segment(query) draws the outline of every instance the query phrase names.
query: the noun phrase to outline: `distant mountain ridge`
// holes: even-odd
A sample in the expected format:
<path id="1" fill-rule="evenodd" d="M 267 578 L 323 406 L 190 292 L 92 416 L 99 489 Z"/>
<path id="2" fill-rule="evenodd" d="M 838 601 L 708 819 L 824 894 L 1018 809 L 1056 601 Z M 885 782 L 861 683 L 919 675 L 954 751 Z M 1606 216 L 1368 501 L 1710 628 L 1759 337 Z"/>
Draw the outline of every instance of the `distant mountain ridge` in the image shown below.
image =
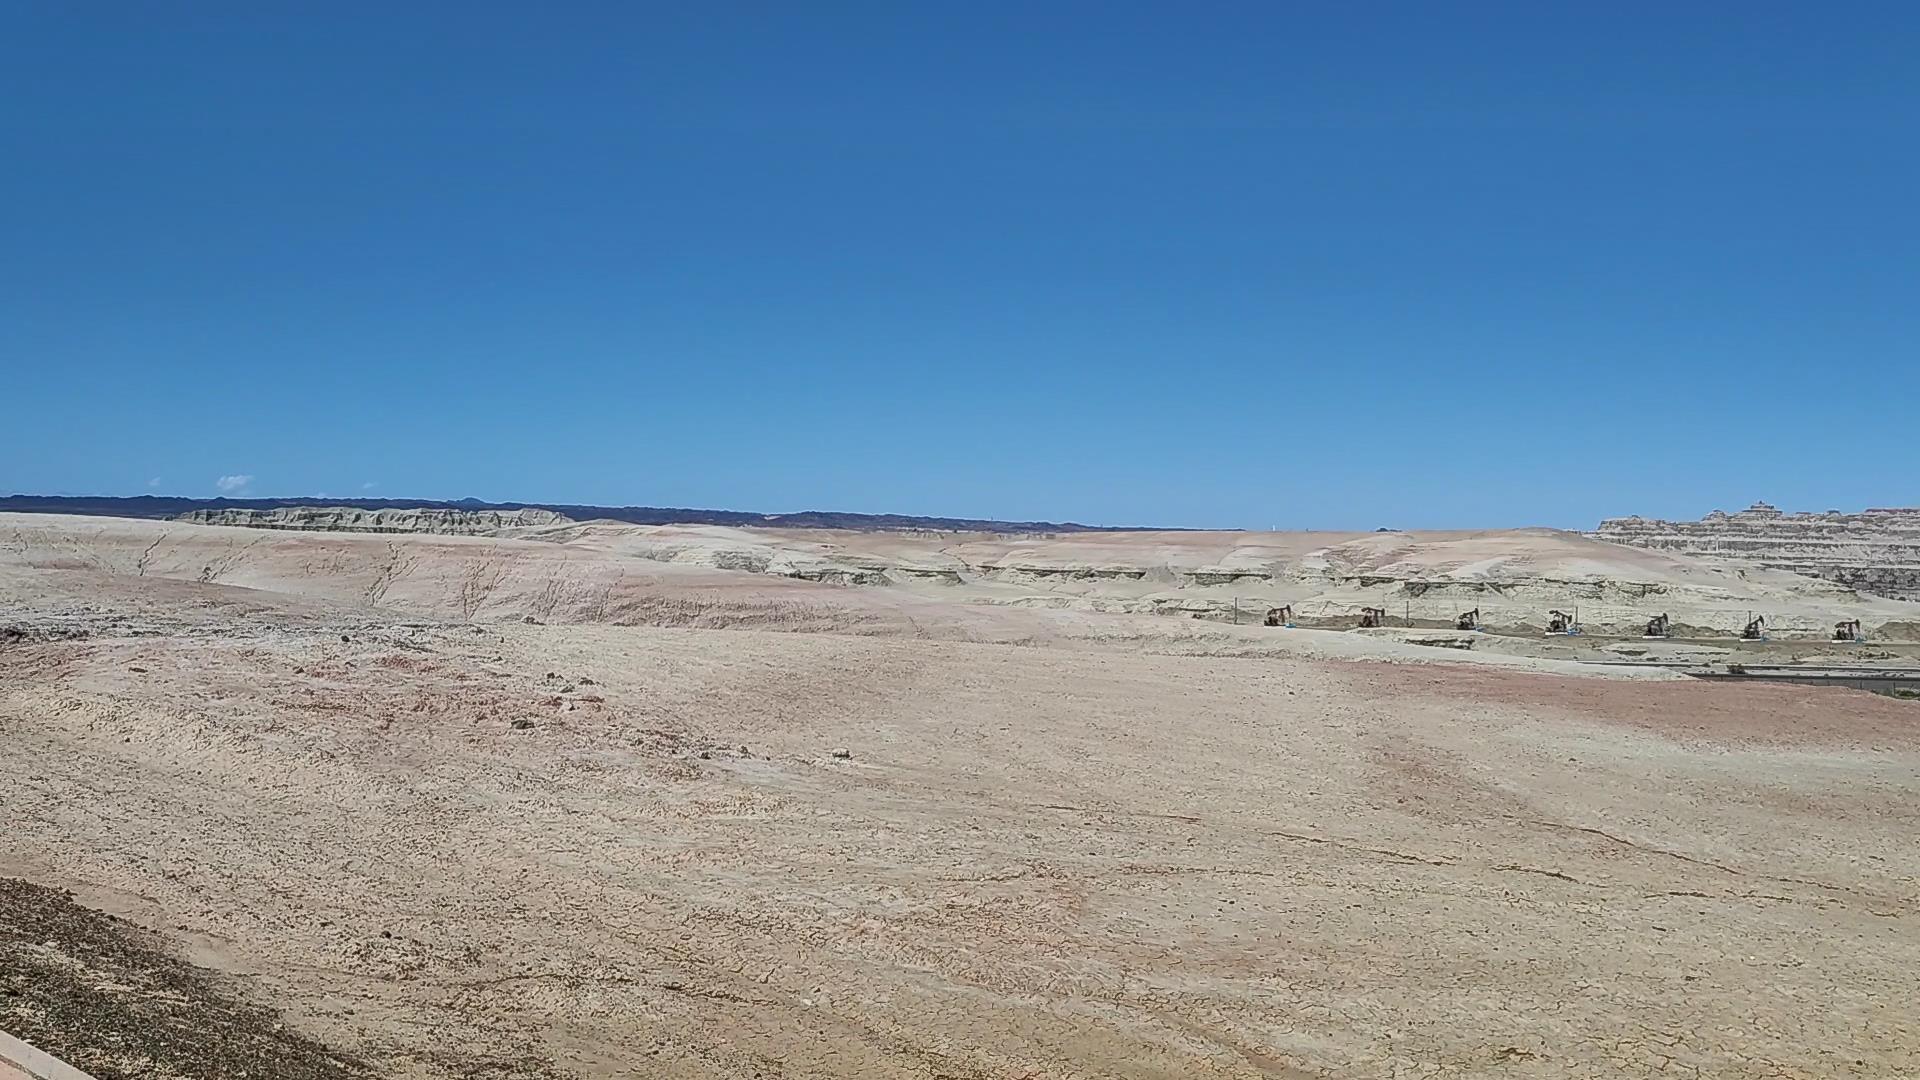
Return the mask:
<path id="1" fill-rule="evenodd" d="M 130 497 L 13 495 L 0 497 L 0 512 L 47 513 L 156 519 L 171 518 L 194 511 L 269 510 L 286 507 L 350 507 L 360 509 L 549 510 L 576 520 L 609 519 L 638 524 L 701 524 L 861 530 L 921 529 L 942 531 L 1017 532 L 1062 532 L 1139 531 L 1140 527 L 1092 526 L 1069 522 L 1021 521 L 819 511 L 769 514 L 724 510 L 520 502 L 492 503 L 470 498 L 457 500 L 342 498 L 196 498 L 146 495 Z"/>

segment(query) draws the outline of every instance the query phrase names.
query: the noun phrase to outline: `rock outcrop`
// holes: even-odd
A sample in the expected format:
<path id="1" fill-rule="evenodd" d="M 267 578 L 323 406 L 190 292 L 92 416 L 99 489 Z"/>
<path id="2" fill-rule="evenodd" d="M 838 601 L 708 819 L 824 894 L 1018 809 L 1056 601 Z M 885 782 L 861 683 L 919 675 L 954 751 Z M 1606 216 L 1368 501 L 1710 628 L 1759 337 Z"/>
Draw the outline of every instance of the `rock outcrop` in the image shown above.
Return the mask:
<path id="1" fill-rule="evenodd" d="M 1869 509 L 1853 515 L 1831 510 L 1821 513 L 1785 513 L 1766 503 L 1759 503 L 1733 514 L 1717 510 L 1692 523 L 1633 517 L 1606 519 L 1590 536 L 1611 542 L 1693 556 L 1724 563 L 1755 565 L 1822 578 L 1865 592 L 1898 599 L 1920 599 L 1920 509 Z"/>
<path id="2" fill-rule="evenodd" d="M 483 535 L 509 529 L 570 523 L 569 519 L 553 511 L 537 509 L 501 510 L 461 510 L 421 508 L 369 510 L 351 507 L 285 507 L 268 510 L 234 509 L 189 511 L 175 519 L 186 523 L 280 530 L 367 533 L 417 533 L 447 535 Z"/>

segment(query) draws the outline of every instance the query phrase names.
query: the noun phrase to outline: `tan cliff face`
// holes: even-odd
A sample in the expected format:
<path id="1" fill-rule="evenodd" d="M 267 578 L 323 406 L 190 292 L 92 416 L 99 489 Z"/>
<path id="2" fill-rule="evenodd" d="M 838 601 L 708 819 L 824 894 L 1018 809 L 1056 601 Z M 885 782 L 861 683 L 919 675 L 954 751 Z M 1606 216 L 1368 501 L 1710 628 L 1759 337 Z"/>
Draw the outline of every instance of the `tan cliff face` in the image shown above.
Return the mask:
<path id="1" fill-rule="evenodd" d="M 555 512 L 541 509 L 497 510 L 463 510 L 422 508 L 373 510 L 353 507 L 284 507 L 268 510 L 238 509 L 190 511 L 175 519 L 185 523 L 281 530 L 376 533 L 419 533 L 443 535 L 483 535 L 506 529 L 565 524 L 571 520 Z"/>
<path id="2" fill-rule="evenodd" d="M 1757 503 L 1745 510 L 1730 514 L 1717 510 L 1692 523 L 1633 517 L 1606 519 L 1591 536 L 1611 542 L 1734 563 L 1749 564 L 1823 578 L 1856 589 L 1898 599 L 1920 599 L 1920 508 L 1870 509 L 1851 515 L 1832 510 L 1821 513 L 1785 513 L 1765 503 Z"/>

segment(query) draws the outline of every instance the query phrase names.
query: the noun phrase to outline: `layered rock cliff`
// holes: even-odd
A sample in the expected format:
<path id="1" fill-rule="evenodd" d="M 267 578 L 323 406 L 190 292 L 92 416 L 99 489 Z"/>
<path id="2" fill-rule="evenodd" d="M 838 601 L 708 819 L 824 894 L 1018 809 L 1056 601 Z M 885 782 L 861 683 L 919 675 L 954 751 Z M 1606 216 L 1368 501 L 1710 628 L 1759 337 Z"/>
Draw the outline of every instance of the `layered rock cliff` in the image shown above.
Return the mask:
<path id="1" fill-rule="evenodd" d="M 1716 510 L 1698 521 L 1678 522 L 1632 516 L 1605 520 L 1590 536 L 1616 543 L 1695 556 L 1719 562 L 1755 565 L 1823 578 L 1858 590 L 1898 599 L 1920 599 L 1920 509 L 1869 509 L 1853 515 L 1834 510 L 1819 513 L 1785 513 L 1765 503 L 1731 514 Z"/>
<path id="2" fill-rule="evenodd" d="M 352 507 L 285 507 L 268 510 L 233 509 L 189 511 L 175 519 L 186 523 L 280 530 L 369 533 L 419 533 L 445 535 L 484 535 L 507 529 L 570 523 L 568 518 L 549 510 L 533 509 L 506 510 L 396 509 L 371 510 Z"/>

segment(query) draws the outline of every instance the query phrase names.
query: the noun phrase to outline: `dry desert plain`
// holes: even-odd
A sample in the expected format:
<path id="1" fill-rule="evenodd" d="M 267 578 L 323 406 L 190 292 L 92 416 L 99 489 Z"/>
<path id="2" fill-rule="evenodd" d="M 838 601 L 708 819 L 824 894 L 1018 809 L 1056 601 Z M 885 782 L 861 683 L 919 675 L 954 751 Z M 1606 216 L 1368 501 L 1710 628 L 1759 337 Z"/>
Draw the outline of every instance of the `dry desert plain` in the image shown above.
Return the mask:
<path id="1" fill-rule="evenodd" d="M 117 519 L 0 514 L 0 1027 L 101 1077 L 850 1077 L 1912 1077 L 1920 1069 L 1920 704 L 1846 690 L 1699 682 L 1663 669 L 1592 667 L 1578 659 L 1730 655 L 1745 612 L 1768 611 L 1783 640 L 1860 616 L 1881 653 L 1909 660 L 1920 608 L 1777 572 L 1745 573 L 1558 533 L 944 535 L 566 523 L 471 536 L 289 532 Z M 1545 609 L 1578 603 L 1591 640 L 1542 639 Z M 1413 628 L 1347 630 L 1360 607 L 1378 605 Z M 1475 606 L 1492 633 L 1448 641 L 1453 612 Z M 1639 643 L 1637 624 L 1666 610 L 1676 641 Z M 1259 627 L 1258 611 L 1293 603 L 1297 629 Z"/>

